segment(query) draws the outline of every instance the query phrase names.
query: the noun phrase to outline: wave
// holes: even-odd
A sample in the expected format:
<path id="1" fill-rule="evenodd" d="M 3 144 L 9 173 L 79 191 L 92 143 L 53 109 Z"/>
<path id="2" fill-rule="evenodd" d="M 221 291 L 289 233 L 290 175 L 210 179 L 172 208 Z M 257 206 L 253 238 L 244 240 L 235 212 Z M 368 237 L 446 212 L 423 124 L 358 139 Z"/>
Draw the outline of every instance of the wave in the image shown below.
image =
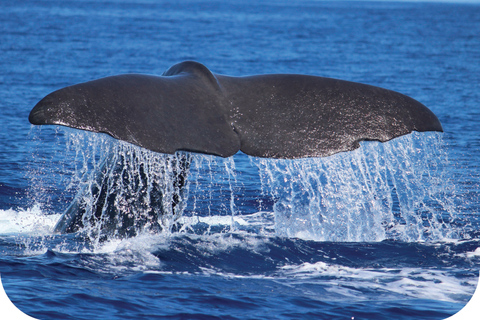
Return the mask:
<path id="1" fill-rule="evenodd" d="M 190 233 L 162 234 L 147 233 L 124 239 L 110 239 L 94 246 L 88 246 L 81 237 L 69 235 L 55 235 L 2 237 L 3 248 L 12 247 L 18 248 L 13 258 L 4 257 L 6 266 L 13 263 L 12 269 L 15 274 L 33 271 L 42 277 L 51 274 L 75 274 L 75 279 L 88 279 L 109 278 L 128 279 L 155 275 L 164 276 L 168 275 L 191 276 L 224 279 L 242 279 L 259 280 L 277 283 L 290 290 L 312 290 L 312 296 L 321 296 L 323 301 L 345 299 L 356 301 L 369 300 L 373 296 L 382 301 L 399 299 L 416 298 L 455 302 L 464 302 L 471 296 L 477 282 L 476 271 L 473 276 L 467 273 L 478 258 L 479 240 L 420 243 L 394 241 L 370 242 L 326 242 L 262 235 L 238 230 L 226 233 L 194 234 Z"/>

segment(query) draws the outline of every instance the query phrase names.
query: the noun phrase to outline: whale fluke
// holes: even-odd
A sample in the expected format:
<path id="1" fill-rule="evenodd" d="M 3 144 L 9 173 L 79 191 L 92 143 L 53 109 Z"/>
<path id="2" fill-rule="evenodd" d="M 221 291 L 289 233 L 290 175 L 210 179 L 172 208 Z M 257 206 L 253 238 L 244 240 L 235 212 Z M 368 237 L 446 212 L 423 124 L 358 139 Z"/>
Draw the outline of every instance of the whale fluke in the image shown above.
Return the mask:
<path id="1" fill-rule="evenodd" d="M 375 140 L 384 142 L 413 131 L 442 131 L 442 127 L 436 116 L 421 103 L 400 93 L 364 84 L 313 76 L 280 74 L 233 77 L 214 74 L 201 64 L 187 61 L 173 66 L 161 76 L 132 74 L 112 76 L 67 87 L 47 95 L 30 111 L 29 122 L 39 125 L 61 125 L 89 131 L 106 133 L 115 138 L 161 153 L 174 154 L 178 151 L 189 151 L 228 157 L 240 151 L 252 156 L 278 158 L 322 157 L 358 148 L 361 140 Z M 66 233 L 88 230 L 95 236 L 103 240 L 111 236 L 130 237 L 145 229 L 156 231 L 169 227 L 161 223 L 163 215 L 180 216 L 183 207 L 181 203 L 191 156 L 181 155 L 178 159 L 168 160 L 176 169 L 170 172 L 171 178 L 164 181 L 165 185 L 150 184 L 143 164 L 131 175 L 124 176 L 124 162 L 107 158 L 93 181 L 82 188 L 56 225 L 55 232 Z M 172 195 L 170 203 L 164 204 L 165 195 Z M 125 186 L 128 192 L 121 191 Z"/>
<path id="2" fill-rule="evenodd" d="M 278 74 L 235 77 L 214 74 L 200 63 L 188 61 L 173 66 L 161 76 L 130 74 L 113 76 L 74 85 L 55 91 L 44 98 L 30 111 L 29 122 L 38 125 L 61 125 L 84 130 L 107 133 L 113 137 L 158 152 L 172 154 L 178 151 L 189 151 L 228 157 L 240 151 L 252 156 L 278 158 L 322 157 L 358 148 L 361 140 L 374 140 L 384 142 L 413 131 L 443 131 L 440 121 L 427 107 L 412 98 L 396 92 L 364 84 L 314 76 L 287 74 Z"/>

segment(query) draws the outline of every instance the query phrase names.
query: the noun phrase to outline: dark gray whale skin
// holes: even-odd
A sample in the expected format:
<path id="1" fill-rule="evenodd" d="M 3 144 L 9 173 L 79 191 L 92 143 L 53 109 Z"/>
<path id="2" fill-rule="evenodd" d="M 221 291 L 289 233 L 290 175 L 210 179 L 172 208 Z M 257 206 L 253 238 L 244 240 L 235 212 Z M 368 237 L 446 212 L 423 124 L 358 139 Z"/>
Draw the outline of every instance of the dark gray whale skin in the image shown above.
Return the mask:
<path id="1" fill-rule="evenodd" d="M 114 137 L 157 152 L 172 154 L 179 150 L 203 153 L 227 157 L 241 151 L 251 156 L 277 158 L 321 157 L 358 148 L 361 140 L 374 140 L 384 142 L 413 131 L 443 131 L 440 121 L 426 106 L 407 96 L 393 91 L 359 83 L 307 75 L 279 74 L 233 77 L 214 74 L 202 64 L 190 60 L 173 66 L 161 76 L 130 74 L 113 76 L 78 84 L 61 89 L 46 96 L 30 111 L 29 122 L 38 125 L 61 125 L 89 131 L 106 133 Z"/>

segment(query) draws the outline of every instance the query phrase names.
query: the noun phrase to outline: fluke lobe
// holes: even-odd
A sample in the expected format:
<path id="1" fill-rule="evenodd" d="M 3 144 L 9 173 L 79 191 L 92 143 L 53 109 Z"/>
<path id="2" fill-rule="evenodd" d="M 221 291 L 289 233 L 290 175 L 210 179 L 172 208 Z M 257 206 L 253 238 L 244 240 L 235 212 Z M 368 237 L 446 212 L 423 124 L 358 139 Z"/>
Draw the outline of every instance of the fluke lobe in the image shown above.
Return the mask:
<path id="1" fill-rule="evenodd" d="M 47 95 L 31 111 L 29 121 L 35 125 L 56 124 L 96 132 L 106 133 L 114 137 L 157 152 L 172 154 L 181 150 L 217 155 L 227 158 L 240 150 L 251 156 L 281 158 L 321 157 L 358 148 L 361 140 L 375 140 L 384 142 L 413 131 L 442 131 L 442 127 L 436 116 L 421 103 L 400 93 L 368 85 L 335 79 L 304 75 L 277 74 L 234 77 L 215 74 L 203 65 L 192 61 L 186 61 L 173 66 L 161 76 L 130 74 L 112 76 L 67 87 Z"/>

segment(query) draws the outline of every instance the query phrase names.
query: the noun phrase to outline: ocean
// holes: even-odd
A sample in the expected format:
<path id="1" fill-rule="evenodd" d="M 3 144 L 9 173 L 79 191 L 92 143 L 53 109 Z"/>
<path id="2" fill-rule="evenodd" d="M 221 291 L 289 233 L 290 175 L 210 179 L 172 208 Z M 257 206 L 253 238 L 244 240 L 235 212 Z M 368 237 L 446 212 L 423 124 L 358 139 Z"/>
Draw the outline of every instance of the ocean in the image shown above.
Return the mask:
<path id="1" fill-rule="evenodd" d="M 240 1 L 84 0 L 68 1 L 0 0 L 0 197 L 0 276 L 9 299 L 23 312 L 37 319 L 443 319 L 461 310 L 476 290 L 480 268 L 480 4 L 452 2 L 338 1 Z M 228 158 L 192 153 L 181 217 L 165 214 L 162 231 L 141 233 L 125 238 L 88 231 L 61 235 L 52 230 L 81 187 L 92 182 L 102 160 L 112 153 L 126 158 L 135 155 L 128 170 L 138 170 L 138 163 L 148 164 L 151 179 L 164 179 L 157 170 L 175 156 L 155 153 L 103 135 L 54 126 L 35 127 L 28 122 L 29 112 L 40 99 L 58 88 L 111 75 L 128 73 L 161 74 L 172 65 L 185 60 L 199 61 L 215 73 L 235 76 L 276 73 L 308 74 L 365 83 L 401 92 L 423 103 L 439 117 L 444 133 L 415 132 L 384 143 L 364 141 L 359 149 L 327 157 L 290 160 L 257 158 L 240 153 Z M 125 186 L 114 191 L 128 193 Z"/>

